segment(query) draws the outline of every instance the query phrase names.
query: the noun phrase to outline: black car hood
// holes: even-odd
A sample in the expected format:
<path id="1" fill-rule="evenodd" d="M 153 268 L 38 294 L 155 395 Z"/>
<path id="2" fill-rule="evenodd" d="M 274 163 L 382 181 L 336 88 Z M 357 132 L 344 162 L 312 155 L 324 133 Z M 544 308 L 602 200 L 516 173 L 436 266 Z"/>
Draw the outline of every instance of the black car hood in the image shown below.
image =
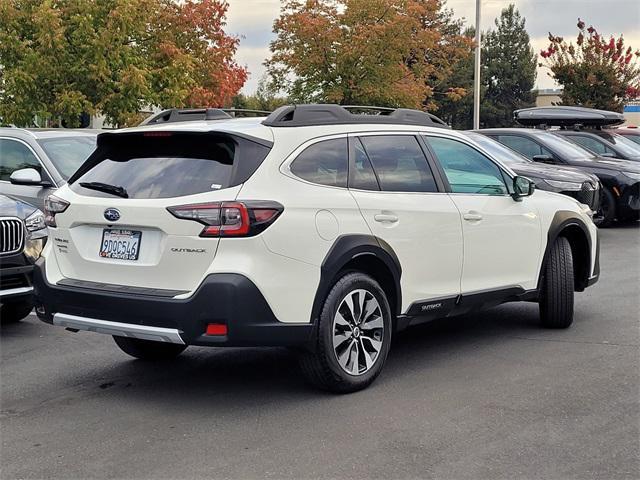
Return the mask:
<path id="1" fill-rule="evenodd" d="M 592 157 L 594 158 L 576 159 L 572 159 L 570 163 L 574 166 L 581 166 L 593 168 L 607 169 L 611 170 L 632 172 L 635 173 L 640 173 L 640 162 L 620 159 L 613 159 L 605 157 Z"/>
<path id="2" fill-rule="evenodd" d="M 531 162 L 527 163 L 509 164 L 510 168 L 519 175 L 558 181 L 564 181 L 578 183 L 589 181 L 597 183 L 597 178 L 589 173 L 568 167 Z"/>
<path id="3" fill-rule="evenodd" d="M 33 206 L 5 195 L 0 195 L 0 217 L 17 217 L 23 220 L 30 216 L 37 209 Z"/>

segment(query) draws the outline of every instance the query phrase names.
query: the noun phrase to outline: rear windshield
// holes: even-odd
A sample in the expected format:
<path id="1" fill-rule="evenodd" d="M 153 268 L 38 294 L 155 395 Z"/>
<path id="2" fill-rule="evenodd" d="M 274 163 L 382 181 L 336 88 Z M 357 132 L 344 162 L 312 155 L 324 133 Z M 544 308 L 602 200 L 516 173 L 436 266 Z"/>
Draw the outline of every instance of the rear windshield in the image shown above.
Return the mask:
<path id="1" fill-rule="evenodd" d="M 152 132 L 145 134 L 115 134 L 104 139 L 96 152 L 71 181 L 73 190 L 82 195 L 108 197 L 112 195 L 96 189 L 84 187 L 80 184 L 99 183 L 123 188 L 129 198 L 145 199 L 177 197 L 213 191 L 241 184 L 249 178 L 268 154 L 269 147 L 244 138 L 225 134 L 176 134 L 161 132 Z"/>
<path id="2" fill-rule="evenodd" d="M 83 136 L 67 137 L 59 137 L 39 139 L 39 143 L 62 177 L 66 180 L 75 172 L 96 148 L 96 136 L 84 135 Z"/>

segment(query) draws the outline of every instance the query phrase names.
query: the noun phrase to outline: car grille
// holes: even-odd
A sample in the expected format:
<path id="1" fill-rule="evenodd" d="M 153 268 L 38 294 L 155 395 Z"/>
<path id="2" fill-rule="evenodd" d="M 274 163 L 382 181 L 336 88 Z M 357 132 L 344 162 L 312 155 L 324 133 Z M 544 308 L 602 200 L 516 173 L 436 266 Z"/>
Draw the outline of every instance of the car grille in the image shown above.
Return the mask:
<path id="1" fill-rule="evenodd" d="M 591 182 L 585 181 L 582 185 L 581 191 L 561 192 L 572 197 L 579 201 L 579 202 L 589 206 L 592 211 L 597 211 L 599 204 L 600 190 L 599 185 Z"/>
<path id="2" fill-rule="evenodd" d="M 19 252 L 23 249 L 25 237 L 25 230 L 23 222 L 17 218 L 8 218 L 0 218 L 0 254 L 3 255 Z"/>

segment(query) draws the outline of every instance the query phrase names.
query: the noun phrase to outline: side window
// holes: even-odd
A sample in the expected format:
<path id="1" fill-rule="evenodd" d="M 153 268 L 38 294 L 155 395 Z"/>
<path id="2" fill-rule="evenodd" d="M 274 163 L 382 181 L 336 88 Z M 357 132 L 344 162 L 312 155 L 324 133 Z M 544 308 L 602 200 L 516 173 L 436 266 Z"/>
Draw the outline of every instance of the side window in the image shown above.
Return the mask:
<path id="1" fill-rule="evenodd" d="M 568 135 L 569 139 L 574 142 L 593 152 L 598 154 L 607 153 L 607 149 L 603 143 L 595 139 L 589 137 L 577 135 Z"/>
<path id="2" fill-rule="evenodd" d="M 350 140 L 352 147 L 353 162 L 349 171 L 349 188 L 378 191 L 380 188 L 370 161 L 362 144 L 358 138 L 351 138 Z"/>
<path id="3" fill-rule="evenodd" d="M 416 138 L 410 135 L 383 135 L 379 136 L 362 136 L 361 141 L 370 160 L 380 185 L 380 189 L 384 191 L 405 192 L 437 192 L 437 187 L 432 173 L 422 150 Z"/>
<path id="4" fill-rule="evenodd" d="M 426 137 L 441 164 L 451 187 L 452 193 L 466 193 L 496 195 L 503 195 L 508 193 L 502 172 L 498 166 L 482 154 L 473 148 L 461 142 L 451 139 L 436 137 Z"/>
<path id="5" fill-rule="evenodd" d="M 31 168 L 36 169 L 42 176 L 42 167 L 38 160 L 29 148 L 22 143 L 11 139 L 0 139 L 0 180 L 9 181 L 12 173 L 17 170 L 25 168 Z"/>
<path id="6" fill-rule="evenodd" d="M 314 144 L 305 149 L 293 162 L 290 166 L 291 172 L 297 176 L 307 181 L 318 184 L 332 186 L 343 187 L 347 187 L 348 157 L 348 153 L 347 138 L 336 139 L 321 141 Z"/>
<path id="7" fill-rule="evenodd" d="M 551 152 L 542 147 L 534 141 L 524 137 L 513 135 L 499 135 L 496 139 L 501 143 L 514 150 L 531 159 L 536 155 L 548 155 L 552 156 Z"/>

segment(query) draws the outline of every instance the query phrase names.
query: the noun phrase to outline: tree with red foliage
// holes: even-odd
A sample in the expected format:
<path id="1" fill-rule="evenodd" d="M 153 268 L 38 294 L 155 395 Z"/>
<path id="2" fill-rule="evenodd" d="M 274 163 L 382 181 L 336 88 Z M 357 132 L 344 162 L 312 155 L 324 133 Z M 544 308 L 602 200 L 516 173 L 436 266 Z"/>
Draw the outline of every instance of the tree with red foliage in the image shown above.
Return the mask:
<path id="1" fill-rule="evenodd" d="M 563 38 L 549 34 L 549 47 L 539 53 L 544 60 L 540 65 L 550 68 L 549 75 L 563 87 L 562 103 L 566 105 L 577 105 L 608 110 L 621 111 L 625 102 L 640 97 L 640 51 L 625 46 L 623 36 L 605 38 L 592 26 L 586 27 L 586 23 L 579 18 L 577 25 L 579 31 L 575 45 L 571 42 L 567 43 Z"/>

